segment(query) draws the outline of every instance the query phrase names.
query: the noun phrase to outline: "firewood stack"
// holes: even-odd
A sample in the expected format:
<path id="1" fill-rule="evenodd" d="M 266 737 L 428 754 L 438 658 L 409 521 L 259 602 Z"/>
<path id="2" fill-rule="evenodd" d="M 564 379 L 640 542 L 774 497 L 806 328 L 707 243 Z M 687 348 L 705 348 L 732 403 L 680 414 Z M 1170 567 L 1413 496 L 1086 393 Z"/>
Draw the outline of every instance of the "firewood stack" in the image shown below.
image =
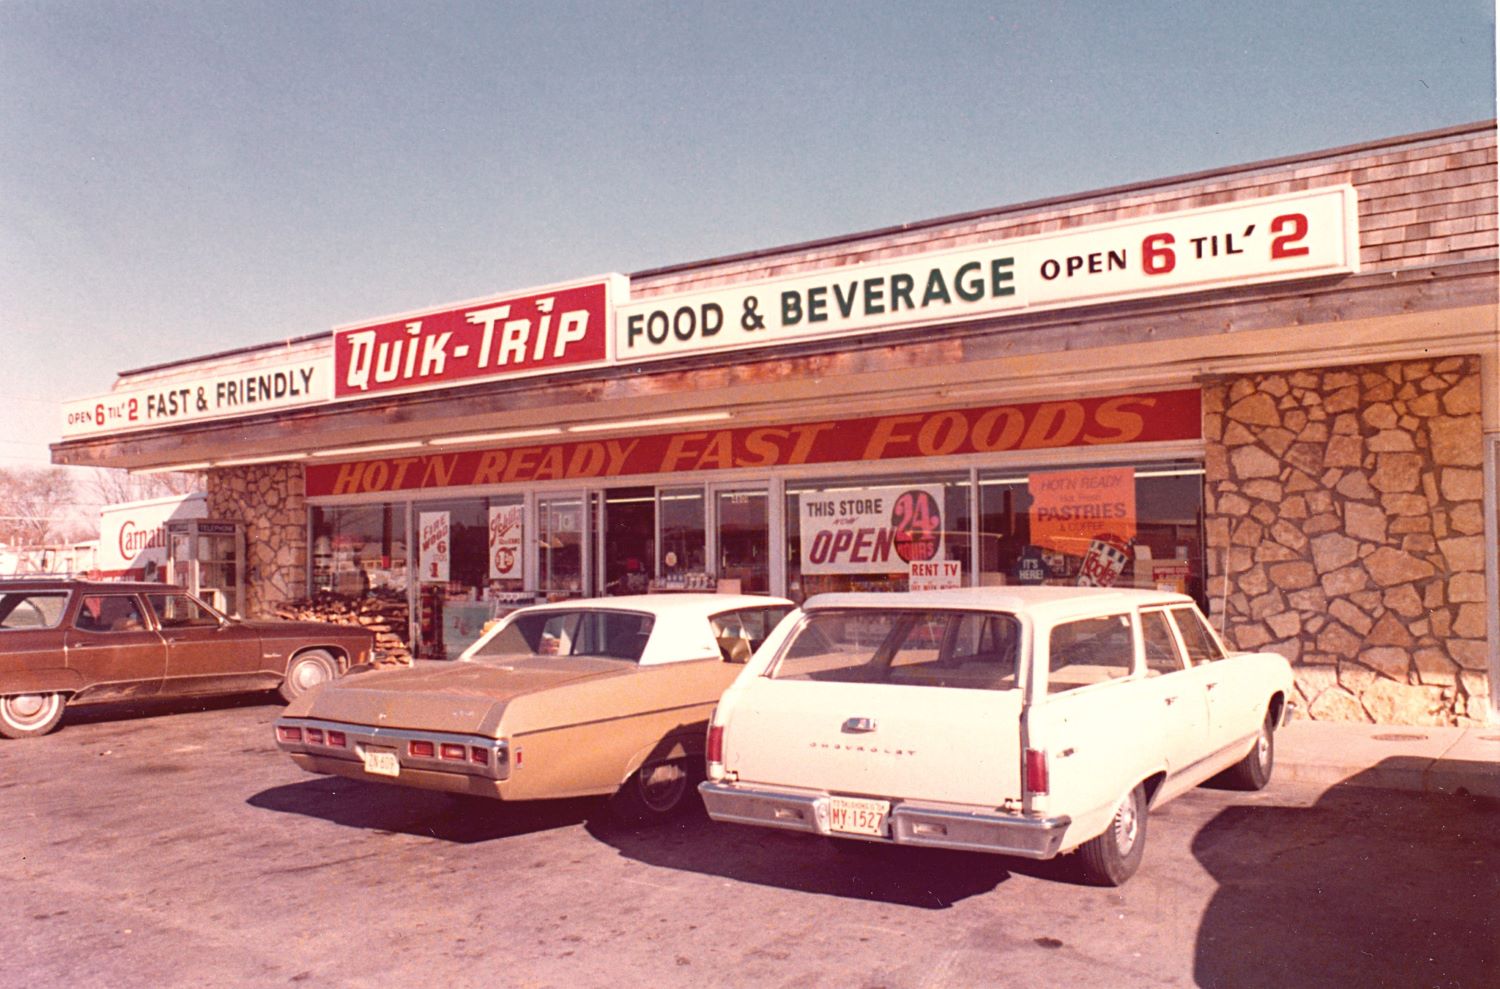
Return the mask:
<path id="1" fill-rule="evenodd" d="M 409 609 L 405 596 L 378 592 L 362 598 L 353 598 L 327 592 L 320 592 L 311 597 L 296 599 L 279 606 L 276 611 L 277 617 L 288 620 L 328 622 L 337 624 L 362 626 L 375 633 L 375 662 L 379 665 L 412 665 L 412 655 L 407 643 L 409 624 Z"/>

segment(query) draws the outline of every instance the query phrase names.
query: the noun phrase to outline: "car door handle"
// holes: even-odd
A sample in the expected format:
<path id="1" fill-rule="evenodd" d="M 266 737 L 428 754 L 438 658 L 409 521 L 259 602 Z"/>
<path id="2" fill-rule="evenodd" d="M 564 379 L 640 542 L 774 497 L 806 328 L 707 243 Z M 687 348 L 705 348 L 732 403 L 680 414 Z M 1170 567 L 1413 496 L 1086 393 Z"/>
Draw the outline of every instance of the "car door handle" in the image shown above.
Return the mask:
<path id="1" fill-rule="evenodd" d="M 876 731 L 876 722 L 873 718 L 857 717 L 850 717 L 843 723 L 842 730 L 849 733 L 866 733 Z"/>
<path id="2" fill-rule="evenodd" d="M 1218 686 L 1218 682 L 1214 681 L 1210 681 L 1205 684 L 1205 689 L 1210 691 L 1214 689 Z"/>
<path id="3" fill-rule="evenodd" d="M 1179 699 L 1175 696 L 1168 696 L 1164 698 L 1164 702 L 1167 706 L 1171 706 Z"/>

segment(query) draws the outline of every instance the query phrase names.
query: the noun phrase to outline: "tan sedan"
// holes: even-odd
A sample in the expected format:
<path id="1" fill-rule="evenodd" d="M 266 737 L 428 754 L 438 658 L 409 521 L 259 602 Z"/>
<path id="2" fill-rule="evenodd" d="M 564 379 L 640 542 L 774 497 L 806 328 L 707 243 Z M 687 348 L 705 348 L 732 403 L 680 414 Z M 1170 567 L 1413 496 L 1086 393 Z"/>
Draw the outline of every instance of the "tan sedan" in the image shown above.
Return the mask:
<path id="1" fill-rule="evenodd" d="M 363 628 L 313 622 L 245 621 L 228 618 L 180 588 L 156 583 L 95 582 L 57 578 L 0 580 L 0 736 L 15 738 L 42 735 L 57 727 L 66 705 L 145 697 L 196 695 L 276 689 L 288 700 L 372 657 L 375 636 Z"/>
<path id="2" fill-rule="evenodd" d="M 508 800 L 521 800 L 613 794 L 617 815 L 635 821 L 664 818 L 678 810 L 702 770 L 706 723 L 715 703 L 752 653 L 793 606 L 787 600 L 758 596 L 704 594 L 659 594 L 584 600 L 525 608 L 510 615 L 455 662 L 420 662 L 410 668 L 356 673 L 293 702 L 275 725 L 277 744 L 307 771 Z"/>

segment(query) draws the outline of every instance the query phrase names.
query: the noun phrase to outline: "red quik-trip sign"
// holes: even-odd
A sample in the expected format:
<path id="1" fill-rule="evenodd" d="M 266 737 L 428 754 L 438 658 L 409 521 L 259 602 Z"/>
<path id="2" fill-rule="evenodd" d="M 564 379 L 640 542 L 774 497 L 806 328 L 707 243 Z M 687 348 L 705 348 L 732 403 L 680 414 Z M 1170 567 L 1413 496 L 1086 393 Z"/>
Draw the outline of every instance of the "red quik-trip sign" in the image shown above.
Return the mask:
<path id="1" fill-rule="evenodd" d="M 307 493 L 318 496 L 695 471 L 704 471 L 898 459 L 1068 447 L 1195 439 L 1201 436 L 1200 392 L 1192 389 L 1075 400 L 990 406 L 786 425 L 734 428 L 439 454 L 392 457 L 306 467 Z"/>
<path id="2" fill-rule="evenodd" d="M 586 283 L 561 286 L 517 296 L 497 296 L 442 310 L 407 314 L 375 324 L 341 327 L 334 329 L 335 398 L 449 385 L 476 379 L 513 377 L 606 361 L 612 310 L 610 292 L 614 279 L 608 278 Z"/>

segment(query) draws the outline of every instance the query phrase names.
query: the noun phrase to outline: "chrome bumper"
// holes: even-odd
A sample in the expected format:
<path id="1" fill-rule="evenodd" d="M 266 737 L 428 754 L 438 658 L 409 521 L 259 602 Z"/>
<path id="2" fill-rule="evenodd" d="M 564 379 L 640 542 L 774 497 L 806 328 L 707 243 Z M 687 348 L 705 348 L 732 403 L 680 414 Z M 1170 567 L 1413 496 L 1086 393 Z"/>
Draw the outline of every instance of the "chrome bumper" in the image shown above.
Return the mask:
<path id="1" fill-rule="evenodd" d="M 301 755 L 324 761 L 337 761 L 362 767 L 366 750 L 383 750 L 394 753 L 402 771 L 414 770 L 474 777 L 486 780 L 505 781 L 510 775 L 509 745 L 505 741 L 479 736 L 366 726 L 318 719 L 282 716 L 275 722 L 277 747 L 295 757 Z M 432 756 L 415 755 L 411 751 L 411 741 L 429 742 L 432 746 Z M 442 758 L 444 743 L 463 747 L 464 758 Z M 282 728 L 298 729 L 300 740 L 290 741 L 282 738 Z M 336 746 L 329 742 L 330 732 L 344 736 L 344 745 Z M 312 729 L 322 741 L 314 742 L 308 740 L 308 729 Z M 477 751 L 485 754 L 484 762 L 476 762 L 471 754 Z"/>
<path id="2" fill-rule="evenodd" d="M 905 845 L 985 852 L 1045 860 L 1057 855 L 1072 819 L 1066 816 L 1034 818 L 976 809 L 942 807 L 906 802 L 894 802 L 889 818 L 889 839 L 880 839 L 832 831 L 829 821 L 830 796 L 825 793 L 776 789 L 710 781 L 700 784 L 699 789 L 710 818 L 717 821 L 772 827 L 821 835 L 890 842 Z"/>

